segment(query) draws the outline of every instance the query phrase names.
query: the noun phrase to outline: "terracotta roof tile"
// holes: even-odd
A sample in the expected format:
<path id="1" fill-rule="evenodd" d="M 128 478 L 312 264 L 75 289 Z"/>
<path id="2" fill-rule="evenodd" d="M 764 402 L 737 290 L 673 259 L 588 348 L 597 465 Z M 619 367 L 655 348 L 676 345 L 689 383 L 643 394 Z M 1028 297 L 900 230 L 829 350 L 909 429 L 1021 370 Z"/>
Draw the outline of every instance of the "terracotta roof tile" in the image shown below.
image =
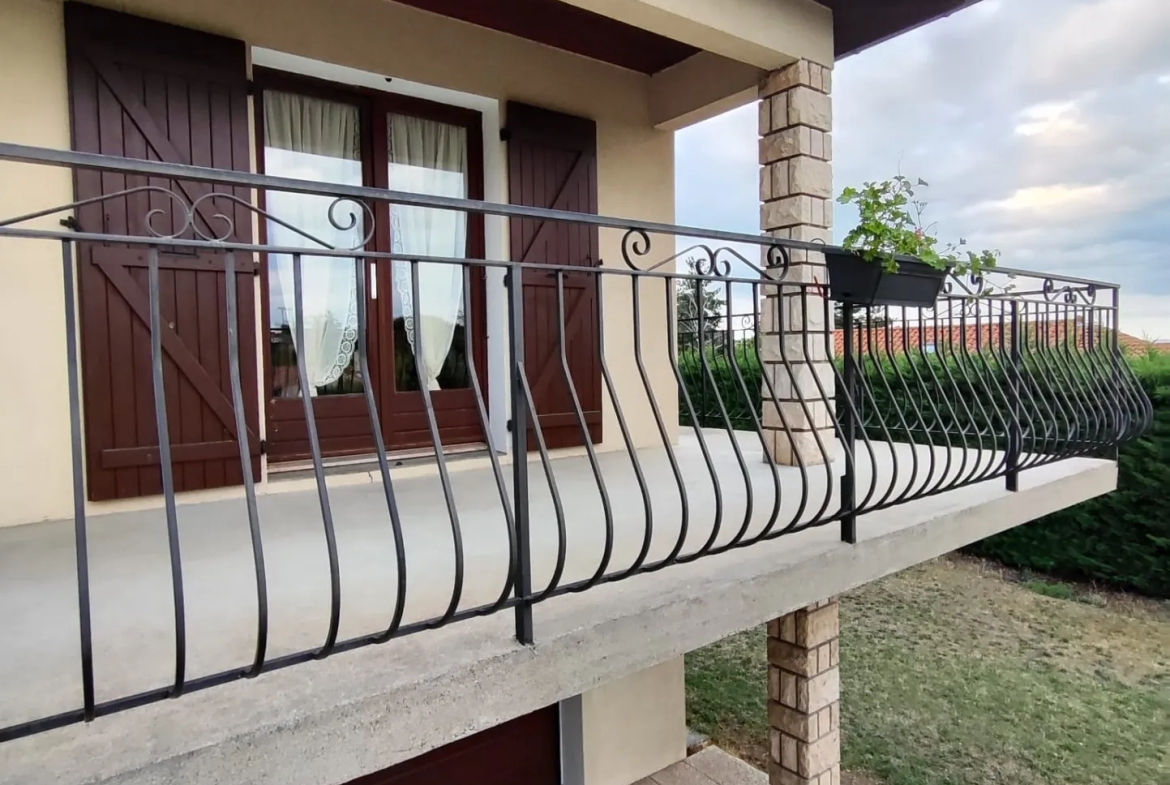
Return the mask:
<path id="1" fill-rule="evenodd" d="M 969 351 L 974 351 L 981 347 L 996 346 L 1000 345 L 1000 325 L 996 323 L 978 325 L 939 325 L 937 333 L 933 325 L 923 327 L 911 326 L 883 325 L 862 329 L 860 350 L 869 351 L 868 341 L 872 340 L 874 351 L 885 353 L 888 339 L 890 354 L 901 354 L 906 346 L 912 351 L 917 351 L 920 346 L 927 351 L 932 347 L 940 345 L 950 348 L 965 344 Z M 1066 341 L 1085 343 L 1087 338 L 1083 324 L 1069 321 L 1048 323 L 1048 342 L 1053 344 Z M 1119 339 L 1122 346 L 1132 351 L 1143 352 L 1150 348 L 1160 351 L 1170 351 L 1170 345 L 1157 344 L 1120 332 Z M 838 328 L 834 333 L 834 356 L 841 356 L 844 350 L 844 331 Z"/>

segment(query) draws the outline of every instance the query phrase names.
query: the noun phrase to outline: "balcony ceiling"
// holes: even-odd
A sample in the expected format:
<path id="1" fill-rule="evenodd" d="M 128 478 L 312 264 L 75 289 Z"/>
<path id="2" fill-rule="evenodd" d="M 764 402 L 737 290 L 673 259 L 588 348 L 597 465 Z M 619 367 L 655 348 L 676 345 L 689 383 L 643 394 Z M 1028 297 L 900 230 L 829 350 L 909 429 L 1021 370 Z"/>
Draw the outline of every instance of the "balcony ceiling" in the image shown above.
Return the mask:
<path id="1" fill-rule="evenodd" d="M 402 4 L 506 33 L 646 74 L 657 73 L 699 52 L 696 47 L 557 0 L 481 0 L 477 2 L 462 0 L 395 0 Z M 818 0 L 833 11 L 836 57 L 841 58 L 972 4 L 978 0 Z"/>

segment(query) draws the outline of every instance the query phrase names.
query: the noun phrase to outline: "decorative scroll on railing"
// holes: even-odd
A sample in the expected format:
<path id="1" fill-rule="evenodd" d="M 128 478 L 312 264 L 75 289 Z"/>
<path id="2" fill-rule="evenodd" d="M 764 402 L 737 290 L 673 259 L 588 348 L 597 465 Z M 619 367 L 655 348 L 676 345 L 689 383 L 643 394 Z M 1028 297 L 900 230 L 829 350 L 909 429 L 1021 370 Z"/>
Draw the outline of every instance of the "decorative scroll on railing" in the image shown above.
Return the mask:
<path id="1" fill-rule="evenodd" d="M 0 144 L 1 159 L 260 191 L 291 191 L 332 197 L 325 218 L 338 231 L 361 227 L 362 242 L 336 249 L 305 228 L 219 190 L 187 203 L 176 189 L 146 186 L 0 220 L 0 237 L 37 239 L 60 246 L 73 455 L 75 575 L 78 595 L 81 687 L 77 709 L 0 721 L 1 742 L 470 618 L 512 609 L 519 641 L 532 642 L 534 603 L 814 527 L 839 522 L 845 540 L 855 539 L 861 515 L 992 479 L 1016 488 L 1020 472 L 1077 456 L 1106 456 L 1147 429 L 1152 411 L 1118 347 L 1116 288 L 1103 283 L 1004 270 L 952 281 L 931 309 L 834 307 L 818 284 L 793 275 L 792 250 L 817 251 L 816 244 L 524 207 L 301 181 Z M 276 648 L 272 604 L 280 599 L 270 546 L 244 413 L 250 390 L 241 382 L 241 343 L 254 334 L 237 309 L 236 271 L 271 254 L 292 257 L 293 344 L 306 346 L 304 268 L 327 258 L 353 261 L 358 314 L 355 360 L 380 491 L 377 514 L 392 545 L 383 565 L 393 587 L 383 600 L 384 624 L 342 635 L 346 566 L 338 500 L 347 489 L 330 484 L 318 426 L 319 405 L 302 352 L 294 368 L 316 493 L 301 512 L 319 517 L 328 613 L 315 646 Z M 160 531 L 166 530 L 174 660 L 167 683 L 112 695 L 96 683 L 89 544 L 97 533 L 87 520 L 75 277 L 79 248 L 86 243 L 141 248 L 147 255 L 151 381 L 162 493 Z M 162 342 L 168 316 L 159 285 L 159 253 L 176 249 L 212 254 L 222 265 L 230 390 L 242 477 L 239 529 L 246 532 L 255 587 L 255 626 L 248 658 L 231 667 L 192 674 L 181 531 L 189 508 L 177 506 L 168 411 L 172 406 Z M 506 312 L 482 359 L 467 361 L 471 427 L 486 445 L 480 470 L 451 471 L 439 391 L 422 382 L 409 392 L 435 466 L 439 494 L 406 493 L 415 481 L 396 472 L 370 370 L 371 324 L 366 269 L 381 260 L 408 264 L 412 303 L 422 303 L 420 281 L 426 265 L 456 265 L 461 272 L 464 343 L 479 346 L 486 318 L 474 282 L 483 280 Z M 375 243 L 379 202 L 571 224 L 597 233 L 614 262 L 594 266 L 395 254 Z M 65 231 L 37 220 L 148 192 L 173 202 L 166 233 L 157 206 L 141 215 L 142 235 L 114 236 L 84 225 Z M 307 242 L 300 248 L 237 241 L 229 209 L 214 213 L 220 231 L 200 228 L 197 208 L 222 202 L 274 223 Z M 509 438 L 499 440 L 499 411 L 489 406 L 488 378 L 502 379 Z M 442 542 L 408 537 L 415 516 L 426 513 L 429 532 L 445 518 Z M 414 331 L 413 356 L 417 380 L 427 378 L 422 366 L 427 330 Z M 460 492 L 460 483 L 477 476 L 484 481 L 474 499 Z M 424 547 L 442 550 L 442 570 Z M 548 351 L 532 361 L 534 339 Z M 785 461 L 780 443 L 796 446 Z M 581 346 L 597 346 L 582 362 Z"/>

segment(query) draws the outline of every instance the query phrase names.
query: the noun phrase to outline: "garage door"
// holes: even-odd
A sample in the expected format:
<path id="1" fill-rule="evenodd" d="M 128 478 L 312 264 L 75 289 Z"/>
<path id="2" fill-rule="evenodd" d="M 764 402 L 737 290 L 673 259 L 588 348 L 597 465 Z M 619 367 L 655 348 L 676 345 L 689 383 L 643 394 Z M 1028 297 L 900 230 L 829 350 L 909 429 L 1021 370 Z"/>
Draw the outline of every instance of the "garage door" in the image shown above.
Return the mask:
<path id="1" fill-rule="evenodd" d="M 398 765 L 354 780 L 348 785 L 560 785 L 558 709 L 554 705 L 436 749 Z"/>

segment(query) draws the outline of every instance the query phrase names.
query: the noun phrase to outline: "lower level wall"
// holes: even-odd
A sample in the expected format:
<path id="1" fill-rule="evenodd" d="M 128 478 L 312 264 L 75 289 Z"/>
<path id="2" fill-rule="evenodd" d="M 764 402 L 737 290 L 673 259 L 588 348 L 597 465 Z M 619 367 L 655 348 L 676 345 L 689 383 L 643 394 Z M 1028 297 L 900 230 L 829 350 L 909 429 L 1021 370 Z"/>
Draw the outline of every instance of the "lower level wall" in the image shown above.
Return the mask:
<path id="1" fill-rule="evenodd" d="M 610 682 L 561 703 L 562 781 L 564 785 L 629 785 L 684 758 L 686 753 L 684 663 L 682 656 Z"/>

